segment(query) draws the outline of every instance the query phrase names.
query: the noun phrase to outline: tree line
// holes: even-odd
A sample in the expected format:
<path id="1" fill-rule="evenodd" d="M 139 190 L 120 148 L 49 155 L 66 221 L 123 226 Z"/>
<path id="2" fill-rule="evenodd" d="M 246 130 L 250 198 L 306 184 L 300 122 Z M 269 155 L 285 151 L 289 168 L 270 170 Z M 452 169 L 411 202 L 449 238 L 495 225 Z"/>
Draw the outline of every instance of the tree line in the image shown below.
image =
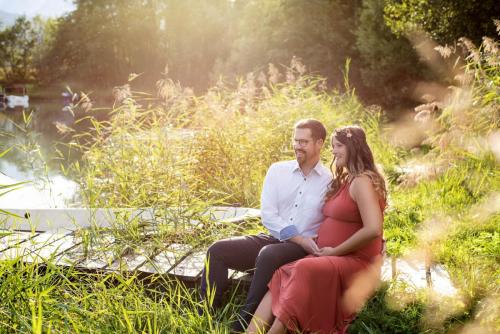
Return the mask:
<path id="1" fill-rule="evenodd" d="M 331 87 L 342 87 L 346 59 L 350 59 L 349 80 L 366 101 L 384 104 L 399 103 L 410 97 L 407 93 L 416 82 L 436 76 L 420 58 L 410 37 L 415 32 L 423 32 L 438 43 L 452 45 L 463 35 L 478 45 L 483 36 L 497 36 L 493 20 L 500 17 L 500 4 L 494 0 L 441 0 L 182 0 L 145 0 L 137 1 L 115 0 L 75 0 L 76 10 L 56 20 L 19 18 L 14 25 L 0 30 L 0 76 L 3 83 L 16 82 L 32 82 L 44 86 L 66 83 L 88 88 L 108 88 L 125 82 L 130 73 L 140 74 L 140 82 L 152 85 L 168 67 L 168 77 L 201 93 L 222 78 L 230 81 L 251 71 L 265 71 L 269 63 L 286 66 L 293 57 L 300 58 L 310 72 L 326 77 Z"/>

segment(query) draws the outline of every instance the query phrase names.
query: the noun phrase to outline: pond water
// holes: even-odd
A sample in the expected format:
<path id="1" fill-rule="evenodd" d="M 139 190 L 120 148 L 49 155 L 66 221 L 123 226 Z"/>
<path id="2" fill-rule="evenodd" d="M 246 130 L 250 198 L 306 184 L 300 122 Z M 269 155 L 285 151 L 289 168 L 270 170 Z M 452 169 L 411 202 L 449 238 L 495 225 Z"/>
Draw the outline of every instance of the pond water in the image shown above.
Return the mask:
<path id="1" fill-rule="evenodd" d="M 27 182 L 17 189 L 8 193 L 0 195 L 0 208 L 4 209 L 27 208 L 57 208 L 77 206 L 81 205 L 78 193 L 78 184 L 73 181 L 72 177 L 61 172 L 60 164 L 67 164 L 64 147 L 64 143 L 69 141 L 57 130 L 56 123 L 72 126 L 75 119 L 71 112 L 64 110 L 62 101 L 31 102 L 28 109 L 0 109 L 0 152 L 10 149 L 7 153 L 0 158 L 0 185 Z M 70 158 L 78 159 L 77 155 Z"/>

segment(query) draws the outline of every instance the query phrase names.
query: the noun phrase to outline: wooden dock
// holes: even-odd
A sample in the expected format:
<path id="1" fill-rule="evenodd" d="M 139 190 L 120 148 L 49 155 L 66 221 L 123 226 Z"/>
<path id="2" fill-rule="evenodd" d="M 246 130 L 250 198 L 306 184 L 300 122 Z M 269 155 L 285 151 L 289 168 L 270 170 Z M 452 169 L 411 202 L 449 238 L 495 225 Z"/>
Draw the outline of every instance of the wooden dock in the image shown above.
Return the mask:
<path id="1" fill-rule="evenodd" d="M 122 219 L 126 214 L 126 221 L 139 220 L 144 221 L 143 233 L 154 233 L 154 225 L 165 213 L 159 214 L 151 209 L 132 210 L 124 209 L 39 209 L 35 210 L 6 210 L 17 216 L 3 216 L 0 225 L 0 261 L 13 260 L 29 263 L 45 264 L 49 262 L 61 267 L 70 267 L 86 272 L 118 272 L 128 275 L 132 274 L 144 277 L 155 275 L 164 275 L 179 279 L 188 283 L 199 281 L 204 265 L 206 249 L 200 246 L 193 246 L 176 242 L 166 243 L 160 247 L 148 247 L 147 243 L 138 247 L 116 247 L 116 241 L 112 234 L 105 231 L 116 226 L 116 221 Z M 203 218 L 216 225 L 238 224 L 260 217 L 260 211 L 255 209 L 227 207 L 214 207 L 205 212 Z M 99 237 L 91 241 L 85 239 L 86 232 L 97 229 L 104 231 Z M 244 274 L 233 272 L 234 280 L 244 280 Z M 195 229 L 199 220 L 189 221 Z"/>
<path id="2" fill-rule="evenodd" d="M 124 228 L 129 223 L 145 222 L 142 232 L 146 235 L 155 233 L 154 225 L 159 223 L 158 219 L 165 218 L 165 213 L 149 209 L 134 210 L 126 209 L 39 209 L 35 210 L 6 210 L 18 216 L 0 216 L 0 261 L 14 260 L 26 263 L 36 263 L 42 265 L 49 263 L 62 267 L 73 268 L 83 272 L 102 273 L 116 272 L 126 275 L 135 275 L 141 277 L 156 277 L 161 276 L 178 279 L 190 285 L 198 282 L 205 264 L 206 245 L 194 245 L 173 241 L 154 246 L 150 245 L 148 237 L 138 246 L 133 247 L 120 245 L 109 231 Z M 430 287 L 445 295 L 454 295 L 456 291 L 445 269 L 436 263 L 430 266 L 423 263 L 386 257 L 382 270 L 382 280 L 396 279 L 404 281 L 415 288 Z M 233 229 L 245 221 L 260 217 L 260 211 L 255 209 L 227 207 L 216 207 L 208 209 L 202 218 L 214 226 L 223 228 L 230 224 Z M 245 273 L 230 271 L 231 278 L 237 283 L 247 283 L 251 276 Z M 195 219 L 188 222 L 193 228 L 198 228 L 199 220 Z"/>

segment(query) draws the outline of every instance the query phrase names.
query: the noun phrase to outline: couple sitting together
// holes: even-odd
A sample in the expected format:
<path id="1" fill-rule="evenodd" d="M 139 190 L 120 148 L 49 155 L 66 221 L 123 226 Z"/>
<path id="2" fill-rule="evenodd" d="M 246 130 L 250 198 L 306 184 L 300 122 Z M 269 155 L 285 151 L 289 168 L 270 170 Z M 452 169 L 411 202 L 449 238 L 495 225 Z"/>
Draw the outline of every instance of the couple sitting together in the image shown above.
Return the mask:
<path id="1" fill-rule="evenodd" d="M 224 292 L 228 285 L 228 268 L 241 271 L 255 270 L 245 304 L 233 326 L 232 331 L 254 333 L 284 333 L 288 330 L 315 333 L 344 333 L 358 310 L 373 291 L 379 279 L 383 241 L 382 237 L 383 217 L 387 194 L 384 180 L 376 166 L 364 132 L 360 127 L 354 126 L 343 127 L 335 130 L 331 137 L 331 145 L 333 157 L 331 172 L 320 163 L 320 153 L 326 138 L 326 128 L 318 120 L 306 119 L 295 123 L 293 142 L 296 160 L 275 163 L 269 169 L 265 178 L 261 198 L 262 223 L 270 233 L 237 237 L 216 241 L 207 251 L 207 265 L 202 275 L 201 294 L 205 300 L 213 293 L 213 308 L 221 307 Z"/>

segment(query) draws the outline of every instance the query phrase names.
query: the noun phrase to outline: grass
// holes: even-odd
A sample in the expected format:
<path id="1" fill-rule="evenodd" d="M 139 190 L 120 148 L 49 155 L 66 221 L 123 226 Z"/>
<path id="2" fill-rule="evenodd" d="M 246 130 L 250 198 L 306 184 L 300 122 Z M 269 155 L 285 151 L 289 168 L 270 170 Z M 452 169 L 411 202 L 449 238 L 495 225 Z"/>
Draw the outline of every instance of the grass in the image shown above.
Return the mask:
<path id="1" fill-rule="evenodd" d="M 263 84 L 250 77 L 231 88 L 221 83 L 202 96 L 196 96 L 166 78 L 159 83 L 159 94 L 156 100 L 145 94 L 129 95 L 126 89 L 110 112 L 112 117 L 104 122 L 87 110 L 78 132 L 73 132 L 71 147 L 78 150 L 83 158 L 65 170 L 77 178 L 82 187 L 82 197 L 90 207 L 154 207 L 158 212 L 152 225 L 122 217 L 111 230 L 94 228 L 77 232 L 90 252 L 108 235 L 116 240 L 113 253 L 137 252 L 143 247 L 150 255 L 173 241 L 205 246 L 218 239 L 238 233 L 257 232 L 263 228 L 256 222 L 241 226 L 215 224 L 201 214 L 213 205 L 236 205 L 258 207 L 262 181 L 269 165 L 274 161 L 293 158 L 290 141 L 292 124 L 299 118 L 313 117 L 323 121 L 328 129 L 352 123 L 364 126 L 377 161 L 381 163 L 390 183 L 390 205 L 385 218 L 385 235 L 389 254 L 393 256 L 410 256 L 424 252 L 446 267 L 459 291 L 456 297 L 444 297 L 425 291 L 416 291 L 396 281 L 385 283 L 365 306 L 350 329 L 350 333 L 438 333 L 473 330 L 499 331 L 499 262 L 500 246 L 498 204 L 500 185 L 496 148 L 488 138 L 498 133 L 498 91 L 498 67 L 487 62 L 493 56 L 484 50 L 482 60 L 469 59 L 464 75 L 472 77 L 468 84 L 458 87 L 440 115 L 434 118 L 420 153 L 394 146 L 384 134 L 386 126 L 382 111 L 363 106 L 352 91 L 324 91 L 322 78 L 298 74 L 297 64 L 292 63 L 287 76 L 288 82 Z M 43 266 L 25 264 L 18 260 L 0 262 L 0 332 L 59 333 L 127 332 L 148 333 L 225 333 L 242 297 L 241 290 L 233 290 L 228 297 L 228 306 L 213 319 L 210 315 L 198 316 L 197 291 L 160 277 L 153 284 L 124 273 L 84 274 L 71 267 L 64 269 L 48 263 Z M 326 148 L 321 159 L 329 164 L 330 152 Z M 402 167 L 434 166 L 420 173 L 418 168 L 403 169 Z M 153 225 L 155 233 L 145 233 Z M 194 228 L 190 221 L 198 221 Z"/>

